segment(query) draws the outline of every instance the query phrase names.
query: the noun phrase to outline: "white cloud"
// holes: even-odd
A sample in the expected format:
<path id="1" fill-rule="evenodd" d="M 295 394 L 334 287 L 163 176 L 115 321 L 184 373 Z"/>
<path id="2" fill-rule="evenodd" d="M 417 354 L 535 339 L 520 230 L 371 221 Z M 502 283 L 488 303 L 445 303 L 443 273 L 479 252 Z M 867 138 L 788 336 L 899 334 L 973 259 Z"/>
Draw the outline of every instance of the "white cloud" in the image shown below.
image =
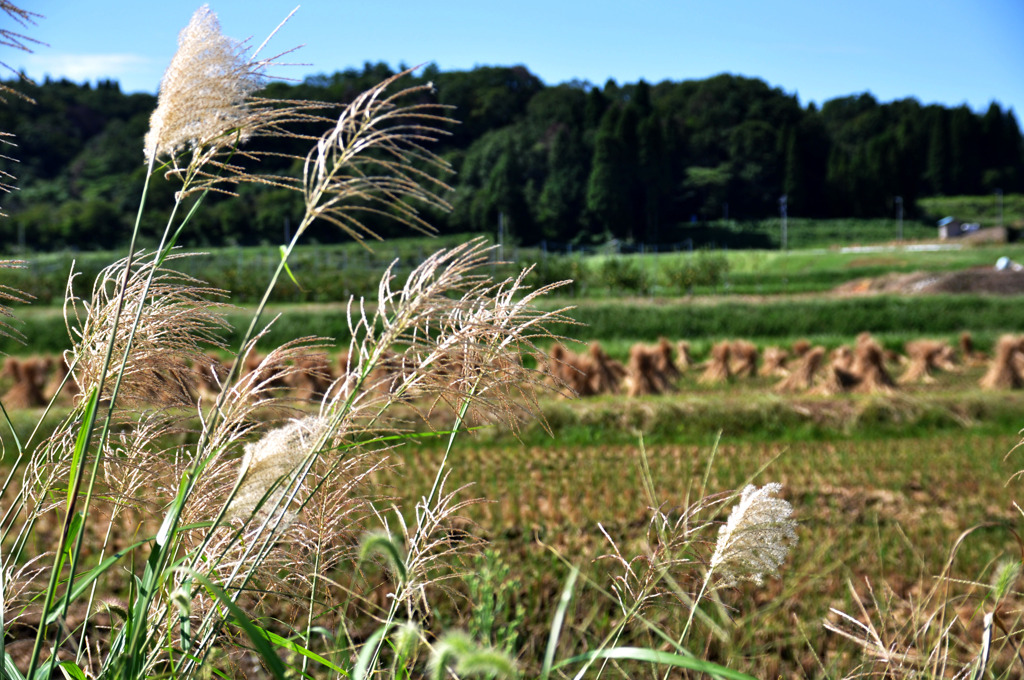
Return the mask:
<path id="1" fill-rule="evenodd" d="M 15 68 L 25 71 L 31 78 L 40 79 L 48 76 L 53 79 L 66 79 L 76 82 L 88 81 L 93 82 L 106 79 L 118 81 L 126 92 L 139 89 L 140 83 L 152 83 L 147 89 L 153 89 L 159 81 L 161 70 L 153 64 L 151 59 L 141 55 L 128 53 L 89 54 L 47 53 L 24 55 Z"/>

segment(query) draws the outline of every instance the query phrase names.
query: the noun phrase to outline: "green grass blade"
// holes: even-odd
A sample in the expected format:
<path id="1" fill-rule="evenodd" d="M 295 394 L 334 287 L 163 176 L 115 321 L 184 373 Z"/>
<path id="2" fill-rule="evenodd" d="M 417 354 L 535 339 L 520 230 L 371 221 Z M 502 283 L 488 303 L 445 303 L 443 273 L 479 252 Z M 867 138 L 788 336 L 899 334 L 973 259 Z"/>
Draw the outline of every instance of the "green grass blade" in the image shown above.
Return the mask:
<path id="1" fill-rule="evenodd" d="M 52 680 L 52 674 L 53 658 L 51 657 L 37 667 L 31 676 L 33 680 Z"/>
<path id="2" fill-rule="evenodd" d="M 369 667 L 375 658 L 380 642 L 389 626 L 385 625 L 377 629 L 366 641 L 360 651 L 357 662 L 352 674 L 353 680 L 364 680 L 368 677 Z"/>
<path id="3" fill-rule="evenodd" d="M 73 601 L 82 596 L 95 580 L 114 564 L 133 550 L 153 540 L 148 538 L 139 541 L 108 557 L 98 565 L 76 578 L 76 582 L 68 600 Z M 53 623 L 60 615 L 60 609 L 58 608 L 50 612 L 46 620 L 47 624 Z"/>
<path id="4" fill-rule="evenodd" d="M 73 547 L 71 544 L 77 539 L 78 535 L 82 528 L 84 523 L 84 516 L 80 511 L 73 514 L 68 530 L 68 534 L 67 545 L 65 545 L 64 556 L 64 560 L 71 560 Z M 62 560 L 61 569 L 64 563 Z"/>
<path id="5" fill-rule="evenodd" d="M 272 675 L 279 680 L 284 680 L 288 675 L 287 669 L 267 638 L 263 629 L 256 625 L 238 605 L 222 589 L 203 574 L 180 566 L 178 570 L 189 575 L 208 589 L 211 594 L 229 611 L 232 617 L 231 621 L 243 630 L 263 659 Z"/>
<path id="6" fill-rule="evenodd" d="M 280 248 L 280 253 L 284 270 L 292 281 L 300 291 L 305 291 L 298 282 L 296 278 L 291 271 L 287 262 L 288 256 L 288 252 L 286 246 L 282 245 Z"/>
<path id="7" fill-rule="evenodd" d="M 0 401 L 0 413 L 2 413 L 3 417 L 9 428 L 20 458 L 23 452 L 23 446 L 17 434 L 16 429 L 6 409 Z"/>
<path id="8" fill-rule="evenodd" d="M 700 672 L 715 678 L 722 678 L 726 680 L 755 680 L 752 676 L 706 661 L 673 653 L 659 651 L 650 649 L 633 647 L 620 647 L 590 652 L 560 662 L 554 669 L 561 668 L 568 665 L 602 659 L 615 660 L 634 660 L 659 665 L 665 665 Z"/>
<path id="9" fill-rule="evenodd" d="M 9 663 L 13 666 L 13 662 L 7 654 L 5 647 L 6 628 L 4 616 L 7 606 L 4 595 L 7 591 L 7 585 L 5 582 L 5 570 L 0 565 L 0 658 L 4 662 L 0 666 L 0 679 L 6 679 L 9 675 L 7 669 Z M 19 671 L 18 676 L 21 676 Z"/>
<path id="10" fill-rule="evenodd" d="M 259 631 L 261 635 L 265 636 L 267 640 L 278 646 L 308 658 L 343 676 L 348 677 L 348 673 L 343 669 L 327 659 L 319 655 L 305 647 L 268 630 L 260 628 Z"/>
<path id="11" fill-rule="evenodd" d="M 4 650 L 2 654 L 3 662 L 1 667 L 0 665 L 0 676 L 5 680 L 25 680 L 25 678 L 15 664 L 13 658 Z"/>
<path id="12" fill-rule="evenodd" d="M 76 664 L 73 662 L 69 661 L 61 663 L 59 667 L 64 676 L 68 680 L 86 680 L 86 677 L 82 669 Z"/>
<path id="13" fill-rule="evenodd" d="M 553 620 L 540 676 L 540 680 L 546 680 L 549 676 L 553 663 L 555 653 L 568 606 L 571 601 L 575 584 L 579 574 L 579 568 L 574 566 L 571 571 L 562 592 Z"/>
<path id="14" fill-rule="evenodd" d="M 72 501 L 77 488 L 77 481 L 82 472 L 82 461 L 91 433 L 91 426 L 94 421 L 99 399 L 99 392 L 95 387 L 91 392 L 86 404 L 83 414 L 82 425 L 79 430 L 73 452 L 69 475 L 67 506 L 70 510 L 72 506 Z"/>

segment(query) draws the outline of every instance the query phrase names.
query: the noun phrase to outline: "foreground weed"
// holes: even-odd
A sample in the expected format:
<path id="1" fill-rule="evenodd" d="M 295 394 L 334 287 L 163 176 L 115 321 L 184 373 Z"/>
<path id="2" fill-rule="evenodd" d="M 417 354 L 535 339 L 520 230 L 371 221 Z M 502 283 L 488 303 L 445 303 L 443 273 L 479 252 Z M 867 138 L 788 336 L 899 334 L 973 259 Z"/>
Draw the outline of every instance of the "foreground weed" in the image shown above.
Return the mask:
<path id="1" fill-rule="evenodd" d="M 459 422 L 491 413 L 518 420 L 526 412 L 513 402 L 539 382 L 521 361 L 559 312 L 534 312 L 531 302 L 549 289 L 526 291 L 524 278 L 493 282 L 480 272 L 491 256 L 480 241 L 434 254 L 397 288 L 391 270 L 384 273 L 372 314 L 362 302 L 351 302 L 349 362 L 312 414 L 281 392 L 305 357 L 325 347 L 323 338 L 300 339 L 256 357 L 262 303 L 225 374 L 216 373 L 206 353 L 222 348 L 224 293 L 165 267 L 177 257 L 173 245 L 208 191 L 227 191 L 242 182 L 269 183 L 301 191 L 306 200 L 305 215 L 266 289 L 269 296 L 298 240 L 315 219 L 330 221 L 360 239 L 374 236 L 358 217 L 373 201 L 400 221 L 426 230 L 415 204 L 446 205 L 433 191 L 445 186 L 424 169 L 444 170 L 444 163 L 424 148 L 447 119 L 442 108 L 411 98 L 424 89 L 392 91 L 398 77 L 382 83 L 329 117 L 320 103 L 265 101 L 256 96 L 274 59 L 261 59 L 221 33 L 215 15 L 203 6 L 183 30 L 142 150 L 150 168 L 138 215 L 142 216 L 150 176 L 161 170 L 181 185 L 155 252 L 137 250 L 138 219 L 128 255 L 101 274 L 88 301 L 67 297 L 66 314 L 73 347 L 66 358 L 80 397 L 59 428 L 18 443 L 18 462 L 5 484 L 0 548 L 3 630 L 16 620 L 29 621 L 31 648 L 0 649 L 3 677 L 47 677 L 58 671 L 73 677 L 208 676 L 211 664 L 224 672 L 245 673 L 245 646 L 253 646 L 267 672 L 281 678 L 288 672 L 281 656 L 344 674 L 340 666 L 309 649 L 312 632 L 346 597 L 332 575 L 357 558 L 357 536 L 382 518 L 365 477 L 383 464 L 403 427 L 390 412 L 414 397 L 434 404 L 420 415 L 430 418 L 439 405 L 454 406 Z M 444 489 L 440 470 L 436 494 L 417 505 L 417 523 L 401 525 L 403 576 L 395 602 L 411 610 L 439 580 L 436 566 L 458 549 L 445 528 L 464 502 Z M 244 146 L 268 135 L 311 141 L 301 178 L 260 176 L 247 168 L 261 152 Z M 195 444 L 172 444 L 200 389 L 195 364 L 209 369 L 216 396 L 199 402 L 200 430 Z M 284 628 L 267 627 L 254 619 L 290 600 Z M 327 129 L 319 138 L 295 131 L 317 122 Z M 464 645 L 451 643 L 464 665 L 471 656 Z"/>
<path id="2" fill-rule="evenodd" d="M 512 580 L 496 555 L 487 552 L 482 573 L 470 578 L 466 565 L 480 543 L 457 518 L 476 499 L 449 484 L 449 456 L 460 434 L 471 425 L 502 421 L 515 433 L 521 422 L 540 419 L 536 392 L 550 386 L 534 368 L 545 361 L 535 342 L 557 340 L 549 328 L 567 322 L 564 309 L 540 310 L 536 302 L 565 282 L 529 288 L 530 268 L 504 281 L 490 278 L 493 253 L 480 239 L 435 252 L 399 283 L 393 265 L 382 274 L 373 303 L 351 299 L 346 312 L 350 338 L 341 375 L 312 399 L 298 400 L 288 390 L 333 343 L 327 338 L 301 337 L 258 356 L 255 345 L 268 329 L 261 317 L 296 245 L 315 221 L 331 223 L 359 241 L 376 238 L 364 216 L 387 215 L 410 228 L 431 231 L 418 210 L 444 207 L 446 163 L 426 148 L 451 120 L 428 96 L 429 86 L 400 89 L 402 73 L 373 87 L 345 107 L 257 97 L 275 60 L 223 35 L 215 15 L 204 5 L 181 33 L 142 147 L 148 170 L 128 253 L 101 273 L 88 300 L 75 299 L 69 282 L 65 311 L 72 348 L 64 358 L 79 395 L 59 426 L 15 442 L 17 462 L 3 485 L 4 513 L 0 520 L 0 678 L 37 680 L 53 676 L 100 678 L 247 676 L 258 672 L 274 677 L 516 677 L 525 664 L 515 658 L 516 627 L 524 612 L 510 609 Z M 575 655 L 559 653 L 558 642 L 575 589 L 571 576 L 553 616 L 540 676 L 636 663 L 722 677 L 746 677 L 690 651 L 692 621 L 725 633 L 701 607 L 723 586 L 776 573 L 795 537 L 788 503 L 776 497 L 778 485 L 744 489 L 710 557 L 703 550 L 711 523 L 700 514 L 733 498 L 727 495 L 694 500 L 683 513 L 655 511 L 646 553 L 626 559 L 609 535 L 614 561 L 623 571 L 612 583 L 626 625 L 643 619 L 647 604 L 666 594 L 689 612 L 682 632 L 650 628 L 650 649 L 617 645 L 617 633 Z M 300 192 L 305 211 L 237 347 L 223 343 L 226 293 L 172 270 L 176 243 L 209 192 L 227 192 L 252 181 Z M 422 418 L 447 445 L 428 493 L 413 502 L 375 487 L 368 480 L 408 438 L 408 418 Z M 160 172 L 180 186 L 153 251 L 136 248 L 150 181 Z M 253 171 L 261 137 L 307 141 L 308 153 L 293 156 L 301 176 L 265 176 Z M 479 602 L 469 632 L 431 629 L 437 595 L 462 598 L 466 581 Z M 231 351 L 231 364 L 220 371 L 209 350 Z"/>

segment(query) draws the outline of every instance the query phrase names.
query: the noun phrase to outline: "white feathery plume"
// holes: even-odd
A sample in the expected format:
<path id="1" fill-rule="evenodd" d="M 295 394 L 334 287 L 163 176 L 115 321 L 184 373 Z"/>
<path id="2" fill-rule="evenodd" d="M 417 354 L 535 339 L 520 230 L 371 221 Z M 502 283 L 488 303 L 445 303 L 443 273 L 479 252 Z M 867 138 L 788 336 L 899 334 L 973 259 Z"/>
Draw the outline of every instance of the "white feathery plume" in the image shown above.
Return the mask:
<path id="1" fill-rule="evenodd" d="M 277 507 L 283 500 L 286 492 L 303 464 L 324 435 L 327 422 L 322 418 L 312 416 L 292 421 L 284 426 L 268 431 L 259 441 L 246 445 L 239 470 L 242 483 L 229 508 L 229 516 L 246 518 L 256 513 L 261 504 L 265 511 L 279 513 L 285 509 Z"/>
<path id="2" fill-rule="evenodd" d="M 711 560 L 710 567 L 712 572 L 717 572 L 728 586 L 743 580 L 749 580 L 761 585 L 765 575 L 777 575 L 779 568 L 785 560 L 791 547 L 797 543 L 796 521 L 791 519 L 792 507 L 789 502 L 775 496 L 781 491 L 782 485 L 778 483 L 769 483 L 759 489 L 753 485 L 749 485 L 742 491 L 739 502 L 731 511 L 726 524 L 720 528 L 716 548 Z"/>
<path id="3" fill-rule="evenodd" d="M 157 107 L 151 117 L 150 128 L 145 140 L 145 154 L 148 159 L 165 155 L 172 156 L 185 148 L 196 148 L 210 144 L 231 143 L 234 139 L 223 139 L 227 132 L 236 128 L 243 142 L 250 133 L 243 124 L 247 116 L 246 99 L 262 86 L 265 63 L 251 62 L 244 56 L 244 45 L 222 34 L 217 16 L 204 4 L 193 15 L 189 23 L 179 34 L 178 48 L 161 82 Z"/>

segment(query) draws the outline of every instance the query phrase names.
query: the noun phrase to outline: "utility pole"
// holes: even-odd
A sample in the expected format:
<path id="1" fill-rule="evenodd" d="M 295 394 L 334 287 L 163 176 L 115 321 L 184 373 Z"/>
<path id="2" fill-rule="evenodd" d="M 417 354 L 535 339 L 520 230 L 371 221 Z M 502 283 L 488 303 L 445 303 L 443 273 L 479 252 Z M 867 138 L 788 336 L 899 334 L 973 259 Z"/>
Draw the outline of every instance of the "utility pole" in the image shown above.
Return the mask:
<path id="1" fill-rule="evenodd" d="M 898 241 L 903 242 L 903 200 L 902 196 L 896 196 L 895 201 L 897 210 L 898 226 Z"/>
<path id="2" fill-rule="evenodd" d="M 788 201 L 788 195 L 783 195 L 779 200 L 782 232 L 781 230 L 781 247 L 783 251 L 787 251 L 787 235 Z"/>
<path id="3" fill-rule="evenodd" d="M 498 260 L 502 262 L 504 261 L 504 213 L 499 211 L 498 238 Z"/>

